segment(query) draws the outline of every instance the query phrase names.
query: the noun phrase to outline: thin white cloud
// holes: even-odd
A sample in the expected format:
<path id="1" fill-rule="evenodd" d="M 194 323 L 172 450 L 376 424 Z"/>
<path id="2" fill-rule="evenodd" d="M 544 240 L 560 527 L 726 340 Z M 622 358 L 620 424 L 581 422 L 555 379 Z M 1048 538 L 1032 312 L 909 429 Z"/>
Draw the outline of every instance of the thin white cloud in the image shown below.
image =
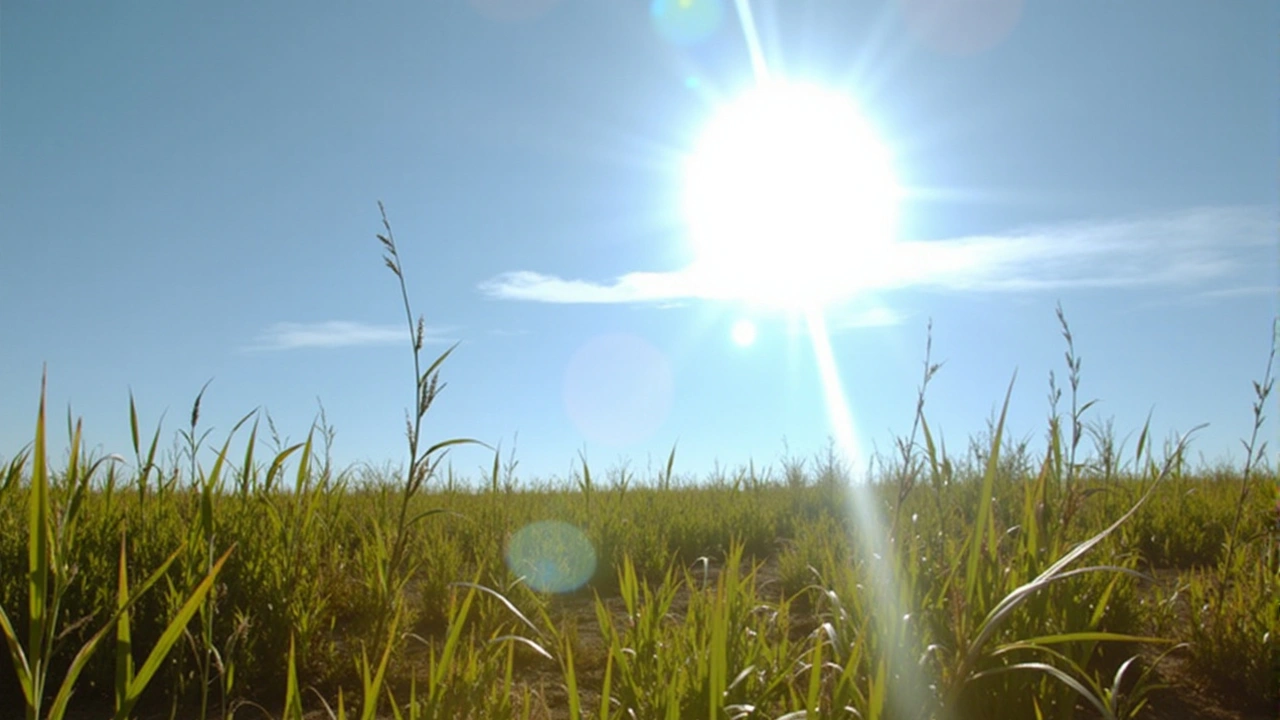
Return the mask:
<path id="1" fill-rule="evenodd" d="M 610 284 L 601 284 L 583 280 L 566 280 L 555 276 L 529 271 L 516 271 L 502 274 L 481 284 L 481 291 L 495 298 L 569 304 L 597 304 L 675 301 L 688 298 L 705 297 L 689 280 L 688 273 L 680 271 L 667 273 L 637 272 L 623 275 Z"/>
<path id="2" fill-rule="evenodd" d="M 883 305 L 874 307 L 850 311 L 838 312 L 827 322 L 833 329 L 847 329 L 896 326 L 904 322 L 906 316 Z"/>
<path id="3" fill-rule="evenodd" d="M 1245 256 L 1274 244 L 1277 226 L 1275 209 L 1255 207 L 1207 207 L 1156 216 L 1033 227 L 1005 234 L 895 243 L 893 252 L 849 269 L 848 298 L 870 290 L 929 289 L 958 292 L 1026 292 L 1072 288 L 1128 288 L 1239 283 L 1241 278 L 1259 259 Z M 672 303 L 688 299 L 732 299 L 733 289 L 709 283 L 689 268 L 668 272 L 633 272 L 606 283 L 564 278 L 530 271 L 506 272 L 479 285 L 482 292 L 494 298 L 551 303 Z"/>
<path id="4" fill-rule="evenodd" d="M 309 348 L 331 348 L 404 343 L 409 339 L 407 326 L 391 325 L 375 325 L 344 321 L 329 321 L 313 323 L 282 322 L 271 325 L 259 334 L 254 344 L 244 349 L 250 351 L 276 351 Z M 424 340 L 429 343 L 444 341 L 438 336 L 439 329 L 427 329 Z"/>
<path id="5" fill-rule="evenodd" d="M 1270 296 L 1274 298 L 1280 298 L 1280 286 L 1272 285 L 1254 285 L 1248 286 L 1227 288 L 1202 292 L 1199 297 L 1212 298 L 1226 298 L 1260 296 Z"/>

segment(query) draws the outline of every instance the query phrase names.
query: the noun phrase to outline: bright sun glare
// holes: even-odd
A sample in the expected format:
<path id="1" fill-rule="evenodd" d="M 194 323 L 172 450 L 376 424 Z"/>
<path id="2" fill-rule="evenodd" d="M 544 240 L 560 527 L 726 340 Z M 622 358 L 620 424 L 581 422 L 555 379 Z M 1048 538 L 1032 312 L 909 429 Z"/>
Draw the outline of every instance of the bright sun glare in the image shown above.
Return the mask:
<path id="1" fill-rule="evenodd" d="M 766 80 L 720 109 L 705 129 L 685 167 L 684 201 L 699 278 L 718 294 L 756 304 L 792 309 L 815 308 L 858 288 L 860 274 L 877 265 L 892 241 L 898 191 L 890 155 L 849 97 L 815 85 Z"/>
<path id="2" fill-rule="evenodd" d="M 731 330 L 731 337 L 734 343 L 740 347 L 747 347 L 753 344 L 757 335 L 757 330 L 755 324 L 749 320 L 743 319 L 734 323 Z"/>

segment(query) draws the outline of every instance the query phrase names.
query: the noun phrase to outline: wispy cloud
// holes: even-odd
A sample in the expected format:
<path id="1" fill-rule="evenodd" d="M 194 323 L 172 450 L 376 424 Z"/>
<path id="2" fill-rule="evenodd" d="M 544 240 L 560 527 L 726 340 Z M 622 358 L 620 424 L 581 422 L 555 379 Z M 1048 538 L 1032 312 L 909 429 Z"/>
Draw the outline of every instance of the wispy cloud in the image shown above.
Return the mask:
<path id="1" fill-rule="evenodd" d="M 1200 297 L 1207 298 L 1228 298 L 1261 296 L 1280 297 L 1280 286 L 1274 285 L 1252 285 L 1248 286 L 1227 288 L 1207 291 L 1200 293 Z"/>
<path id="2" fill-rule="evenodd" d="M 892 326 L 901 324 L 906 318 L 900 313 L 883 305 L 867 308 L 838 311 L 828 321 L 829 326 L 835 329 L 848 329 Z"/>
<path id="3" fill-rule="evenodd" d="M 1207 207 L 1162 215 L 1033 227 L 1007 233 L 927 241 L 906 241 L 895 244 L 891 253 L 869 258 L 850 270 L 846 297 L 854 297 L 870 290 L 929 289 L 956 292 L 1028 292 L 1069 288 L 1122 288 L 1218 285 L 1206 290 L 1228 292 L 1258 260 L 1249 255 L 1275 244 L 1276 210 L 1262 207 Z M 527 271 L 506 272 L 480 284 L 481 291 L 494 298 L 551 303 L 671 303 L 688 299 L 733 299 L 735 289 L 711 282 L 690 268 L 667 272 L 632 272 L 605 283 Z M 891 322 L 892 312 L 884 308 L 879 320 Z"/>
<path id="4" fill-rule="evenodd" d="M 309 348 L 331 348 L 402 343 L 408 342 L 407 326 L 394 325 L 376 325 L 344 321 L 328 321 L 313 323 L 301 323 L 283 322 L 273 324 L 262 331 L 251 346 L 244 347 L 245 351 L 276 351 Z M 425 342 L 444 342 L 444 338 L 438 337 L 441 330 L 428 328 L 425 333 Z"/>
<path id="5" fill-rule="evenodd" d="M 502 274 L 481 284 L 480 288 L 485 294 L 502 299 L 572 304 L 594 304 L 654 302 L 667 302 L 689 298 L 708 297 L 704 289 L 701 293 L 688 272 L 634 272 L 619 277 L 613 283 L 605 284 L 582 280 L 569 280 L 532 271 L 515 271 Z"/>

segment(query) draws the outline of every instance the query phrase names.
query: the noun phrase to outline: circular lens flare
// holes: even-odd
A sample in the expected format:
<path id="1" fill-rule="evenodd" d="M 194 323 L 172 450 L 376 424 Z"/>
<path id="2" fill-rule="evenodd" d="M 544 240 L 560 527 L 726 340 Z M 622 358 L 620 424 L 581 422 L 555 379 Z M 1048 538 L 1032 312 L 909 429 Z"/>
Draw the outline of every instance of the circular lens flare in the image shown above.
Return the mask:
<path id="1" fill-rule="evenodd" d="M 674 44 L 684 46 L 694 45 L 711 37 L 723 24 L 724 14 L 724 0 L 653 0 L 650 5 L 650 17 L 654 28 L 661 37 Z"/>
<path id="2" fill-rule="evenodd" d="M 510 572 L 523 578 L 530 587 L 540 592 L 567 593 L 577 589 L 589 581 L 595 571 L 597 559 L 595 550 L 591 542 L 579 528 L 561 521 L 541 521 L 524 526 L 513 535 L 508 543 L 505 560 Z"/>
<path id="3" fill-rule="evenodd" d="M 564 402 L 569 419 L 588 441 L 618 448 L 623 448 L 650 439 L 668 418 L 674 398 L 673 371 L 663 352 L 644 339 L 630 333 L 610 333 L 593 338 L 578 349 L 570 359 L 564 375 Z"/>

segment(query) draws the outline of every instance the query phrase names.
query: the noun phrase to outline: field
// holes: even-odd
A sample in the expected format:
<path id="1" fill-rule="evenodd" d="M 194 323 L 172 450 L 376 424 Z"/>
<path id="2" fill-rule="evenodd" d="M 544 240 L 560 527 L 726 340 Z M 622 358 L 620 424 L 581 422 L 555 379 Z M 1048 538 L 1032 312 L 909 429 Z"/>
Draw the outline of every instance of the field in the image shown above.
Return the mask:
<path id="1" fill-rule="evenodd" d="M 1240 467 L 1188 468 L 1188 436 L 1158 445 L 1144 427 L 1128 449 L 1078 401 L 1079 365 L 1064 318 L 1068 354 L 1067 397 L 1046 428 L 1048 451 L 1035 457 L 997 421 L 961 455 L 936 447 L 922 407 L 932 368 L 927 358 L 915 426 L 867 484 L 849 484 L 835 453 L 698 479 L 680 475 L 676 451 L 652 477 L 580 465 L 574 477 L 555 485 L 516 477 L 518 459 L 495 452 L 490 477 L 466 484 L 444 464 L 454 439 L 428 446 L 410 420 L 410 468 L 401 475 L 330 467 L 328 422 L 320 417 L 303 443 L 286 447 L 252 414 L 216 446 L 200 428 L 198 397 L 174 454 L 158 456 L 161 428 L 146 433 L 129 405 L 134 458 L 90 457 L 72 426 L 69 458 L 51 467 L 43 392 L 32 443 L 0 469 L 0 615 L 10 654 L 0 661 L 0 712 L 16 717 L 815 718 L 1275 717 L 1280 666 L 1280 505 L 1262 437 L 1272 371 L 1257 384 L 1253 431 Z M 447 353 L 422 369 L 420 321 L 414 347 L 417 421 L 434 402 Z M 405 297 L 410 339 L 415 326 L 389 226 L 382 243 Z"/>
<path id="2" fill-rule="evenodd" d="M 178 716 L 293 716 L 328 706 L 353 717 L 374 709 L 417 717 L 635 717 L 774 717 L 812 710 L 827 716 L 1020 717 L 1131 714 L 1147 699 L 1161 708 L 1202 704 L 1264 716 L 1274 697 L 1274 665 L 1280 574 L 1274 531 L 1274 476 L 1179 472 L 1177 457 L 1111 476 L 1094 465 L 1062 478 L 1053 459 L 1037 467 L 1016 452 L 932 465 L 918 456 L 864 493 L 851 493 L 830 467 L 792 465 L 788 473 L 765 479 L 746 471 L 692 485 L 667 475 L 641 482 L 621 473 L 601 482 L 584 466 L 575 487 L 514 488 L 500 466 L 484 490 L 433 484 L 410 497 L 402 530 L 403 485 L 384 479 L 332 474 L 311 445 L 290 454 L 196 471 L 195 481 L 178 466 L 125 475 L 82 457 L 33 486 L 30 472 L 49 472 L 32 458 L 12 465 L 0 497 L 0 596 L 27 659 L 51 696 L 74 661 L 84 659 L 72 703 L 89 709 L 140 700 L 150 713 L 177 707 Z M 853 497 L 880 514 L 890 562 L 877 567 L 846 508 Z M 46 565 L 28 582 L 28 534 L 34 519 Z M 1145 504 L 1085 553 L 1072 553 L 1149 494 Z M 542 560 L 531 570 L 503 557 L 522 527 L 524 555 Z M 18 675 L 6 667 L 0 695 L 22 698 Z M 557 595 L 529 587 L 571 588 L 585 577 L 588 587 Z M 143 578 L 164 566 L 168 570 L 148 590 Z M 80 647 L 96 638 L 97 652 L 75 659 Z M 895 578 L 888 593 L 877 572 Z"/>

